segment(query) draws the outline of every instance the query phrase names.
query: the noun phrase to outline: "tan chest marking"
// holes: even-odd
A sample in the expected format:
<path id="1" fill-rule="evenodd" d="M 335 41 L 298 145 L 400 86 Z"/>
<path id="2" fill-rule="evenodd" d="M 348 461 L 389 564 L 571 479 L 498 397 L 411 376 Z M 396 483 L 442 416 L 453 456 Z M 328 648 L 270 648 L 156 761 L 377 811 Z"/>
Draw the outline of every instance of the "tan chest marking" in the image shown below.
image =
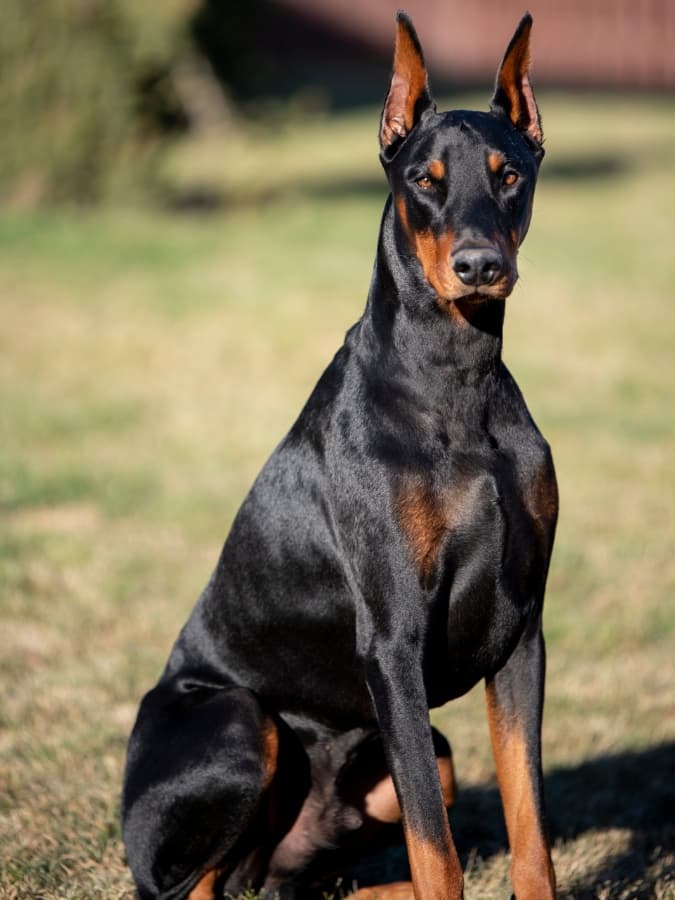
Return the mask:
<path id="1" fill-rule="evenodd" d="M 408 475 L 400 480 L 395 491 L 394 504 L 396 520 L 410 548 L 413 563 L 423 584 L 427 585 L 437 566 L 440 552 L 446 536 L 460 524 L 465 517 L 474 498 L 471 482 L 461 482 L 436 491 L 424 476 Z"/>

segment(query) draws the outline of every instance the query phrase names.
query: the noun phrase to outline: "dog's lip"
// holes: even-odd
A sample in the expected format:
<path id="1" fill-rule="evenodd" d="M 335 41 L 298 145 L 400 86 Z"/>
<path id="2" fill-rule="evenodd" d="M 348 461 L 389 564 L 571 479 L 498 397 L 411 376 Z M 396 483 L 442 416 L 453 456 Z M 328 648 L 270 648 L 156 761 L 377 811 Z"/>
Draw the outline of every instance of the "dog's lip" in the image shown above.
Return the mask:
<path id="1" fill-rule="evenodd" d="M 494 301 L 505 301 L 513 291 L 518 277 L 516 273 L 515 277 L 509 276 L 501 279 L 493 285 L 469 286 L 463 291 L 449 298 L 455 302 L 459 302 L 480 303 Z"/>
<path id="2" fill-rule="evenodd" d="M 487 302 L 504 301 L 510 295 L 511 291 L 501 291 L 498 293 L 491 293 L 485 290 L 476 289 L 448 298 L 454 302 L 466 302 L 478 304 Z"/>

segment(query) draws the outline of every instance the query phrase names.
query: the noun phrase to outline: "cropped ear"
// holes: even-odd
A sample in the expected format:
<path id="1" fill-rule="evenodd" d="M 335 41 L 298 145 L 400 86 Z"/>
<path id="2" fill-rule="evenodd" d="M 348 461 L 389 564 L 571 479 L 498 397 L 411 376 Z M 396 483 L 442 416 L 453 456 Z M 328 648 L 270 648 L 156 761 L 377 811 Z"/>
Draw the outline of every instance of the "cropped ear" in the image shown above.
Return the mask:
<path id="1" fill-rule="evenodd" d="M 516 128 L 533 141 L 538 148 L 542 150 L 543 136 L 540 117 L 529 76 L 530 60 L 530 35 L 533 19 L 527 12 L 522 19 L 507 49 L 497 75 L 495 91 L 491 101 L 491 112 L 505 114 Z"/>
<path id="2" fill-rule="evenodd" d="M 424 111 L 434 106 L 428 87 L 427 75 L 421 47 L 411 20 L 402 10 L 397 13 L 397 32 L 392 76 L 382 115 L 380 131 L 380 143 L 382 155 L 385 160 L 392 158 L 402 140 L 406 138 L 418 121 Z"/>

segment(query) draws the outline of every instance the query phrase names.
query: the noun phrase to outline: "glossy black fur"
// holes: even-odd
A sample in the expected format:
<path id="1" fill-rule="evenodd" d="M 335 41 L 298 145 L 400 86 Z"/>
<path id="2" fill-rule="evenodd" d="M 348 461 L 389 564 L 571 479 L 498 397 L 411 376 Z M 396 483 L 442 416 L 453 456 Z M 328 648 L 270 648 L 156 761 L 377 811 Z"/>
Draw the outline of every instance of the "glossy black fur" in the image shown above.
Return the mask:
<path id="1" fill-rule="evenodd" d="M 542 802 L 538 748 L 544 673 L 541 613 L 556 511 L 537 507 L 542 485 L 554 499 L 555 481 L 550 453 L 501 357 L 505 299 L 477 288 L 442 301 L 430 284 L 411 245 L 410 234 L 454 234 L 452 247 L 508 245 L 508 232 L 526 235 L 541 150 L 498 106 L 489 113 L 461 111 L 439 114 L 423 98 L 412 133 L 382 154 L 392 193 L 384 209 L 373 277 L 364 315 L 351 330 L 291 429 L 262 470 L 237 515 L 213 575 L 176 642 L 159 684 L 145 696 L 129 746 L 122 815 L 128 858 L 142 898 L 184 898 L 208 869 L 219 868 L 219 886 L 292 889 L 316 864 L 317 852 L 327 846 L 357 846 L 364 813 L 349 792 L 369 768 L 392 771 L 406 824 L 419 838 L 443 849 L 442 807 L 428 710 L 465 693 L 483 678 L 493 685 L 503 714 L 520 723 L 531 753 L 537 806 Z M 410 502 L 441 506 L 448 523 L 434 535 L 432 556 L 422 566 L 411 543 Z M 288 855 L 274 852 L 309 796 L 324 812 L 312 819 L 316 835 L 304 849 L 294 843 Z M 280 750 L 272 787 L 265 787 L 263 736 L 276 727 Z M 491 150 L 502 153 L 519 178 L 511 187 L 485 164 Z M 449 175 L 425 190 L 417 186 L 432 160 L 442 160 Z M 407 232 L 395 210 L 402 197 L 408 212 Z M 504 265 L 515 267 L 516 246 Z"/>

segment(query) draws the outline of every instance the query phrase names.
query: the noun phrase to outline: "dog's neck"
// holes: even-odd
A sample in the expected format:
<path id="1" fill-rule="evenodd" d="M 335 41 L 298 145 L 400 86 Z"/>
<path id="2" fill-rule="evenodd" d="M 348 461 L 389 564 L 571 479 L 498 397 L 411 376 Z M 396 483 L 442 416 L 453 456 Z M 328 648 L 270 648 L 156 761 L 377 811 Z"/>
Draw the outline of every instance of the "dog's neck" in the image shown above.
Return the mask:
<path id="1" fill-rule="evenodd" d="M 430 392 L 430 400 L 436 389 L 445 394 L 449 383 L 477 386 L 496 375 L 500 369 L 505 302 L 496 300 L 477 303 L 449 304 L 440 300 L 425 278 L 417 258 L 409 251 L 402 253 L 400 243 L 394 230 L 393 207 L 390 199 L 385 208 L 378 244 L 378 250 L 368 300 L 361 327 L 362 336 L 379 359 L 379 364 L 388 367 L 395 376 L 397 370 L 406 380 L 412 377 Z"/>

